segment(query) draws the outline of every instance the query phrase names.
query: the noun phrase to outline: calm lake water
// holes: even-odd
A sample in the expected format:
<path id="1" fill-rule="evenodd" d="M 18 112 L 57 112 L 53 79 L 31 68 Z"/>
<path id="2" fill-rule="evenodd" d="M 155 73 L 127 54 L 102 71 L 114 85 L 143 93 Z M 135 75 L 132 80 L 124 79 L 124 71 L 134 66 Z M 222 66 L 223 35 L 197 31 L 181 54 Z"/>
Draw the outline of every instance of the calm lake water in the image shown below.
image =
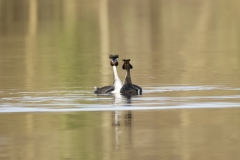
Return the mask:
<path id="1" fill-rule="evenodd" d="M 0 160 L 6 160 L 57 159 L 66 160 L 80 159 L 87 160 L 156 160 L 160 159 L 175 160 L 229 160 L 240 159 L 240 45 L 240 27 L 239 10 L 240 2 L 236 0 L 221 0 L 212 2 L 208 0 L 150 0 L 118 0 L 51 0 L 0 0 L 0 6 Z M 125 76 L 125 71 L 121 69 L 122 59 L 130 59 L 133 66 L 131 73 L 132 81 L 143 88 L 143 95 L 139 96 L 126 97 L 121 95 L 93 95 L 94 85 L 99 87 L 112 84 L 113 80 L 113 72 L 108 59 L 109 54 L 120 54 L 118 70 L 119 77 L 123 80 Z"/>

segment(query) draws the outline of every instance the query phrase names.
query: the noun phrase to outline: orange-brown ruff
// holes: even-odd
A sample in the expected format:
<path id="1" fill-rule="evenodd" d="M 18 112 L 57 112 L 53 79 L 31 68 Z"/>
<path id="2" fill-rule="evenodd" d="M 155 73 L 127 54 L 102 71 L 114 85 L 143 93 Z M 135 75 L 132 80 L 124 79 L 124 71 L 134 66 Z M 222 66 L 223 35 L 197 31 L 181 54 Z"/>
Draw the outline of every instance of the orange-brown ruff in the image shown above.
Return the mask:
<path id="1" fill-rule="evenodd" d="M 125 94 L 136 95 L 140 94 L 141 96 L 142 92 L 142 88 L 137 85 L 133 84 L 132 83 L 130 73 L 130 69 L 132 69 L 133 68 L 131 64 L 130 63 L 130 59 L 123 59 L 124 65 L 123 63 L 122 69 L 123 69 L 127 71 L 126 76 L 124 81 L 123 86 L 120 91 L 120 93 Z"/>

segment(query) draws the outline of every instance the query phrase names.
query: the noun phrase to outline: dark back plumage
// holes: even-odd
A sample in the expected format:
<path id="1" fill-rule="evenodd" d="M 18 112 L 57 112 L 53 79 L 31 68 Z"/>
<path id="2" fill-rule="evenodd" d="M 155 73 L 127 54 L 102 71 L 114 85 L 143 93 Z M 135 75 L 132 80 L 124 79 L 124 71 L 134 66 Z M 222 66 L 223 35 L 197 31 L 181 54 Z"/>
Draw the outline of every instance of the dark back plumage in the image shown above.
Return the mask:
<path id="1" fill-rule="evenodd" d="M 123 87 L 121 88 L 120 93 L 127 95 L 136 95 L 140 94 L 141 96 L 142 92 L 142 88 L 137 85 L 133 84 L 132 85 L 130 73 L 130 69 L 134 68 L 133 67 L 130 63 L 130 59 L 123 59 L 123 63 L 124 61 L 122 68 L 122 69 L 127 70 L 127 73 L 125 78 Z"/>

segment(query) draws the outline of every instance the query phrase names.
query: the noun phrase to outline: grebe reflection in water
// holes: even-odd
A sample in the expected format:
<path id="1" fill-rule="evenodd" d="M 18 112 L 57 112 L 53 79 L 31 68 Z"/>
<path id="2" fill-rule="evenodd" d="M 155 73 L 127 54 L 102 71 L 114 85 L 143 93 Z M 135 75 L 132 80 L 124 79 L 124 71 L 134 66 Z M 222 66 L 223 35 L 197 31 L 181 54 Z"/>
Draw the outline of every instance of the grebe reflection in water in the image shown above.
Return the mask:
<path id="1" fill-rule="evenodd" d="M 123 83 L 123 87 L 121 88 L 120 93 L 125 94 L 136 95 L 140 94 L 141 96 L 142 92 L 142 88 L 134 84 L 132 84 L 130 73 L 130 69 L 132 69 L 133 68 L 131 64 L 130 63 L 130 59 L 123 59 L 124 63 L 122 67 L 122 69 L 126 70 L 127 71 L 125 79 Z"/>
<path id="2" fill-rule="evenodd" d="M 116 66 L 117 68 L 118 64 L 117 58 L 120 56 L 116 55 L 110 55 L 109 57 L 111 60 L 110 64 L 113 68 L 114 77 L 114 81 L 113 85 L 109 86 L 105 86 L 101 88 L 94 87 L 96 88 L 95 89 L 94 93 L 97 94 L 115 93 L 120 93 L 120 90 L 122 86 L 122 83 L 119 77 L 118 76 Z"/>

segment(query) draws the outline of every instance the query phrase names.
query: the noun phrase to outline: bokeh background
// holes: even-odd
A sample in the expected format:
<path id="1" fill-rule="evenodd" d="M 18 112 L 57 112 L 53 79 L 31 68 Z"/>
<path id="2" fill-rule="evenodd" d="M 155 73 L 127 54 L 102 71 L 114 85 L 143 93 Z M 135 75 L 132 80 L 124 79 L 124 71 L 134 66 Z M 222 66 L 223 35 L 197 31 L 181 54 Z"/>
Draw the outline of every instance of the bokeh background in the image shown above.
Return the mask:
<path id="1" fill-rule="evenodd" d="M 223 0 L 216 1 L 200 0 L 133 0 L 129 1 L 105 0 L 51 0 L 21 0 L 17 1 L 11 0 L 0 0 L 0 62 L 1 86 L 6 87 L 22 87 L 28 89 L 49 87 L 61 85 L 65 86 L 100 86 L 112 83 L 112 72 L 108 58 L 108 54 L 120 54 L 119 74 L 122 80 L 125 74 L 121 69 L 121 59 L 130 58 L 134 67 L 132 71 L 133 81 L 144 86 L 155 86 L 163 84 L 220 84 L 224 83 L 231 84 L 240 78 L 239 29 L 239 2 L 234 0 L 229 1 Z M 7 79 L 6 75 L 12 77 Z"/>
<path id="2" fill-rule="evenodd" d="M 0 0 L 0 160 L 56 159 L 67 160 L 73 159 L 104 160 L 138 160 L 155 159 L 186 160 L 239 159 L 240 135 L 239 127 L 240 123 L 239 97 L 240 83 L 240 1 L 235 0 L 85 0 Z M 119 54 L 118 74 L 123 81 L 126 72 L 121 69 L 122 58 L 129 58 L 133 67 L 131 71 L 132 82 L 143 88 L 143 96 L 130 99 L 123 99 L 119 105 L 116 97 L 97 96 L 93 95 L 93 86 L 102 86 L 112 84 L 112 69 L 109 63 L 109 54 Z M 112 111 L 81 112 L 82 110 L 92 108 L 112 109 Z M 130 111 L 128 107 L 140 107 L 134 111 Z M 158 107 L 159 110 L 148 110 L 147 107 L 151 108 Z M 111 108 L 120 107 L 120 111 Z"/>

